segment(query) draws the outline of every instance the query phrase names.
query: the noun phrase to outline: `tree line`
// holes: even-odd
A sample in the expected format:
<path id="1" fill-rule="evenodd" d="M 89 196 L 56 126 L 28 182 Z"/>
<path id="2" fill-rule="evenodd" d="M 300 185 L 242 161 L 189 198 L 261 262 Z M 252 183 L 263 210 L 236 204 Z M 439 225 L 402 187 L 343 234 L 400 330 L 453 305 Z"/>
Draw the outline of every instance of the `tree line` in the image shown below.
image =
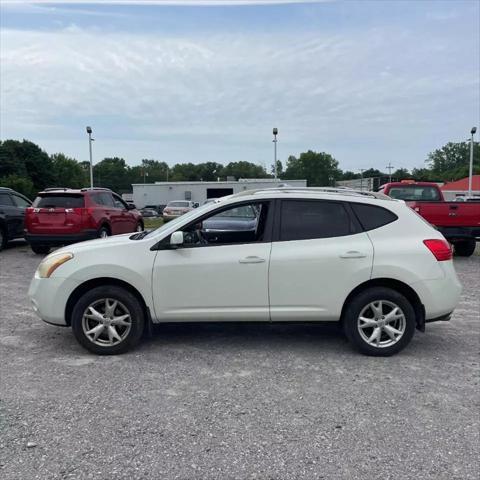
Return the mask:
<path id="1" fill-rule="evenodd" d="M 29 197 L 34 197 L 37 192 L 48 187 L 60 187 L 81 188 L 89 185 L 89 162 L 76 160 L 61 153 L 49 155 L 34 143 L 27 140 L 5 140 L 0 143 L 0 186 L 9 187 Z M 209 181 L 224 180 L 228 177 L 243 178 L 273 178 L 274 165 L 268 173 L 263 166 L 246 161 L 231 162 L 225 165 L 216 162 L 192 163 L 178 163 L 170 167 L 166 162 L 152 159 L 143 159 L 140 165 L 130 166 L 123 158 L 111 157 L 102 160 L 94 165 L 94 185 L 109 188 L 119 193 L 130 192 L 132 183 L 164 181 Z M 282 179 L 306 179 L 308 186 L 321 186 L 334 185 L 336 181 L 360 178 L 359 172 L 342 171 L 337 160 L 328 153 L 309 150 L 297 156 L 289 156 L 284 165 L 280 160 L 277 164 L 277 174 Z M 393 179 L 399 180 L 412 178 L 416 180 L 431 181 L 451 181 L 466 177 L 468 173 L 470 142 L 450 143 L 428 154 L 424 168 L 414 168 L 411 172 L 403 167 L 391 173 Z M 474 142 L 474 174 L 480 174 L 480 143 Z M 371 168 L 362 172 L 364 177 L 387 177 L 387 173 Z"/>

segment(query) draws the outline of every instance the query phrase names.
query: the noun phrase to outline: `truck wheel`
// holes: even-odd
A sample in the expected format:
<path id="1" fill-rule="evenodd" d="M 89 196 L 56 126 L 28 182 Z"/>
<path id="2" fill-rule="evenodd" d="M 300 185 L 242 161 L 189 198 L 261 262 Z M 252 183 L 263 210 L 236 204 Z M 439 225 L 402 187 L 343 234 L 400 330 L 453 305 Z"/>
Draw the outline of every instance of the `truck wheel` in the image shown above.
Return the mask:
<path id="1" fill-rule="evenodd" d="M 31 247 L 32 251 L 36 254 L 47 254 L 50 252 L 50 248 L 49 246 L 37 245 L 31 245 Z"/>
<path id="2" fill-rule="evenodd" d="M 462 241 L 458 241 L 454 243 L 454 250 L 456 255 L 458 256 L 467 257 L 471 256 L 474 252 L 476 247 L 476 240 L 474 239 L 468 239 L 470 240 Z"/>

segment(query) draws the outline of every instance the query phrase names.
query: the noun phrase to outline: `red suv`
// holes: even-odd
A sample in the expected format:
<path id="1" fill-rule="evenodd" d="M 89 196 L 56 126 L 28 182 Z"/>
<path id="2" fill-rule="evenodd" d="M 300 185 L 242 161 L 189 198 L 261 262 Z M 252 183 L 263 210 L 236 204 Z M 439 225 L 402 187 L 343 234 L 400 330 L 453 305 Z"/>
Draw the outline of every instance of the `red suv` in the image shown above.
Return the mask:
<path id="1" fill-rule="evenodd" d="M 94 188 L 77 190 L 64 188 L 51 188 L 39 193 L 32 206 L 26 210 L 25 224 L 26 230 L 26 239 L 35 253 L 43 254 L 48 253 L 52 246 L 64 245 L 107 236 L 138 231 L 142 231 L 144 226 L 141 214 L 137 211 L 134 205 L 130 205 L 123 201 L 120 196 L 107 189 Z"/>

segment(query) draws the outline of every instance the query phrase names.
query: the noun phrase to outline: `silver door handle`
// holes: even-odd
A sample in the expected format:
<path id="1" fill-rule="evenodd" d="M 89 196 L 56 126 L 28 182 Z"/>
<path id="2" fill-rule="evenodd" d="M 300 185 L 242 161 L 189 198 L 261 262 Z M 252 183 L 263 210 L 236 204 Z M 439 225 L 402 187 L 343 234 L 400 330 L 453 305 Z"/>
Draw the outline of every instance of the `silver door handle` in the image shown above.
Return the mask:
<path id="1" fill-rule="evenodd" d="M 366 256 L 367 255 L 363 253 L 358 251 L 348 251 L 340 255 L 340 258 L 365 258 Z"/>
<path id="2" fill-rule="evenodd" d="M 258 263 L 264 263 L 265 261 L 266 260 L 257 256 L 248 256 L 244 258 L 239 260 L 239 263 L 245 264 Z"/>

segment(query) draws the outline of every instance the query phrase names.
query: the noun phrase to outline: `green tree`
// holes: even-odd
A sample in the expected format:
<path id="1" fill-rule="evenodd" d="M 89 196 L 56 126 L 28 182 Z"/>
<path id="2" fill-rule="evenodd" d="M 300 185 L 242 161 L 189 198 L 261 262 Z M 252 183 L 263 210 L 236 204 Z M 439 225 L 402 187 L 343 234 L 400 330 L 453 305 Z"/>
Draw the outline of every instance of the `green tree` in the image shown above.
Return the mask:
<path id="1" fill-rule="evenodd" d="M 87 186 L 89 183 L 89 176 L 87 171 L 74 159 L 68 157 L 62 153 L 56 153 L 51 156 L 53 170 L 55 178 L 55 186 L 59 186 L 73 188 L 81 188 Z"/>
<path id="2" fill-rule="evenodd" d="M 277 159 L 277 174 L 278 178 L 285 178 L 284 175 L 284 170 L 283 165 L 281 161 Z M 275 164 L 272 164 L 271 167 L 271 175 L 273 176 L 275 173 Z"/>
<path id="3" fill-rule="evenodd" d="M 0 186 L 10 188 L 24 195 L 32 200 L 35 198 L 37 191 L 32 182 L 29 178 L 19 176 L 15 174 L 11 174 L 11 175 L 0 177 Z"/>
<path id="4" fill-rule="evenodd" d="M 240 161 L 238 162 L 231 162 L 223 168 L 223 176 L 232 176 L 237 179 L 242 178 L 263 178 L 268 177 L 264 167 L 260 165 L 253 163 L 245 161 Z"/>
<path id="5" fill-rule="evenodd" d="M 106 158 L 95 165 L 93 169 L 94 181 L 94 186 L 109 188 L 118 193 L 130 192 L 132 187 L 129 177 L 129 168 L 123 158 L 114 157 L 112 158 Z"/>
<path id="6" fill-rule="evenodd" d="M 412 176 L 408 169 L 404 168 L 401 168 L 392 173 L 392 178 L 393 178 L 399 181 L 404 179 L 408 179 L 412 178 Z"/>
<path id="7" fill-rule="evenodd" d="M 54 176 L 51 160 L 47 153 L 40 149 L 40 147 L 32 142 L 25 140 L 21 142 L 17 140 L 6 140 L 0 143 L 0 176 L 16 175 L 20 177 L 29 178 L 33 185 L 35 190 L 41 190 L 53 184 Z"/>
<path id="8" fill-rule="evenodd" d="M 333 179 L 337 180 L 341 178 L 341 171 L 338 167 L 338 161 L 333 158 L 330 154 L 323 152 L 316 152 L 309 150 L 309 151 L 301 153 L 299 157 L 292 156 L 288 157 L 286 170 L 284 175 L 286 179 L 306 179 L 308 186 L 326 186 L 331 185 Z"/>
<path id="9" fill-rule="evenodd" d="M 190 163 L 179 164 L 175 164 L 170 170 L 170 174 L 169 179 L 171 181 L 200 181 L 201 177 L 196 165 L 190 162 Z"/>
<path id="10" fill-rule="evenodd" d="M 342 172 L 341 176 L 341 180 L 349 180 L 356 179 L 360 177 L 360 175 L 354 172 L 350 171 L 346 170 L 348 171 Z"/>
<path id="11" fill-rule="evenodd" d="M 450 142 L 440 148 L 435 150 L 429 154 L 426 162 L 432 173 L 432 176 L 445 181 L 457 180 L 468 176 L 470 155 L 470 142 Z M 473 157 L 473 161 L 474 173 L 480 173 L 480 146 L 479 142 L 474 142 Z"/>

